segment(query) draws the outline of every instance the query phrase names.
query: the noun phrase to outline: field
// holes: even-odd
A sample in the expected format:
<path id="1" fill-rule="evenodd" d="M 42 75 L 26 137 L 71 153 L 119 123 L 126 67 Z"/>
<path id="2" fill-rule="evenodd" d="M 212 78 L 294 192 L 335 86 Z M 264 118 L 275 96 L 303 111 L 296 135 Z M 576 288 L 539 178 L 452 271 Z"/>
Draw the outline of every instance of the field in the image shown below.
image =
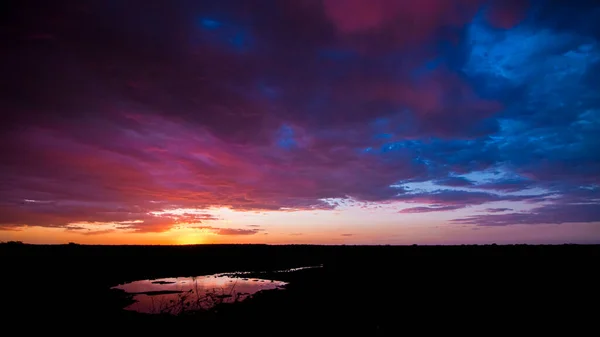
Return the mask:
<path id="1" fill-rule="evenodd" d="M 325 333 L 339 334 L 382 335 L 473 330 L 485 335 L 502 331 L 534 331 L 566 329 L 568 333 L 594 326 L 598 316 L 600 245 L 576 245 L 538 246 L 531 245 L 499 246 L 295 246 L 242 245 L 148 246 L 28 245 L 12 243 L 0 245 L 0 256 L 2 263 L 3 313 L 5 329 L 13 324 L 21 329 L 63 333 L 105 330 L 119 332 L 217 333 L 221 335 L 248 333 L 272 334 Z M 136 280 L 181 276 L 195 276 L 237 271 L 267 271 L 320 264 L 324 267 L 274 275 L 278 280 L 290 282 L 286 290 L 266 291 L 239 303 L 222 305 L 215 310 L 187 315 L 146 315 L 122 310 L 130 301 L 120 291 L 110 290 L 112 286 Z"/>

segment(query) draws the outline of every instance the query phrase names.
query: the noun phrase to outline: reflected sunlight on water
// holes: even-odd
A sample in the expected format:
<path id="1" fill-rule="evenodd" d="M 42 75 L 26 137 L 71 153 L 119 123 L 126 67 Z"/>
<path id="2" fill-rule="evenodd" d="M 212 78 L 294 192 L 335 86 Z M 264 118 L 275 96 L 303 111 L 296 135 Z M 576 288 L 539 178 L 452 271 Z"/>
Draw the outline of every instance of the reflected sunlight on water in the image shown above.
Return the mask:
<path id="1" fill-rule="evenodd" d="M 162 313 L 171 314 L 180 314 L 184 312 L 210 309 L 222 303 L 234 303 L 248 298 L 259 291 L 279 289 L 283 289 L 287 282 L 278 281 L 270 279 L 248 278 L 242 278 L 253 274 L 261 274 L 261 272 L 232 272 L 205 276 L 165 278 L 150 280 L 140 280 L 116 286 L 111 288 L 122 290 L 132 295 L 135 302 L 123 309 L 143 313 L 158 314 Z M 310 266 L 276 271 L 271 273 L 282 273 L 322 267 L 320 266 Z"/>

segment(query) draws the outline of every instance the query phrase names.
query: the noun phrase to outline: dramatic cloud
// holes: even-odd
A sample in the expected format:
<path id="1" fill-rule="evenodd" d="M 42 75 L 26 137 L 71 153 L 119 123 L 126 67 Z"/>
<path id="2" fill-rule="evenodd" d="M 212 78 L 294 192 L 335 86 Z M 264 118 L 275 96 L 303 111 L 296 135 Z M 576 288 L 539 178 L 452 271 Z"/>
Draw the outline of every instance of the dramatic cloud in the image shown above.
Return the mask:
<path id="1" fill-rule="evenodd" d="M 488 208 L 484 210 L 489 213 L 497 213 L 509 211 L 510 211 L 514 210 L 510 208 Z"/>
<path id="2" fill-rule="evenodd" d="M 505 195 L 482 192 L 475 192 L 455 190 L 436 190 L 430 192 L 408 193 L 398 196 L 397 199 L 407 202 L 415 203 L 432 204 L 433 207 L 456 206 L 465 207 L 471 205 L 479 205 L 491 202 L 504 200 L 505 201 L 521 201 L 530 200 L 540 197 L 537 195 Z"/>
<path id="3" fill-rule="evenodd" d="M 496 208 L 463 220 L 470 224 L 562 223 L 599 221 L 592 210 L 596 202 L 580 190 L 597 188 L 600 182 L 600 31 L 595 24 L 600 18 L 591 2 L 450 0 L 183 1 L 178 0 L 149 3 L 139 0 L 110 2 L 94 0 L 52 2 L 27 0 L 10 3 L 3 11 L 0 95 L 0 230 L 32 226 L 56 227 L 83 233 L 104 231 L 161 232 L 179 225 L 221 221 L 210 209 L 227 208 L 239 211 L 272 211 L 333 210 L 344 200 L 373 204 L 401 202 L 415 204 L 399 213 L 431 213 L 505 201 L 535 204 L 530 213 L 502 213 Z M 203 226 L 219 235 L 252 235 L 261 230 Z M 404 187 L 412 182 L 432 185 L 427 191 L 409 191 Z M 106 227 L 91 230 L 75 229 L 80 224 Z M 569 13 L 578 19 L 563 19 Z"/>
<path id="4" fill-rule="evenodd" d="M 548 205 L 536 208 L 529 212 L 500 214 L 478 215 L 460 219 L 454 219 L 453 222 L 483 226 L 502 226 L 518 224 L 556 224 L 586 222 L 600 222 L 600 204 L 577 204 L 555 205 Z"/>
<path id="5" fill-rule="evenodd" d="M 403 213 L 424 213 L 431 212 L 446 211 L 459 209 L 464 207 L 466 206 L 460 205 L 454 205 L 446 206 L 436 205 L 432 207 L 415 207 L 403 209 L 398 212 Z"/>
<path id="6" fill-rule="evenodd" d="M 560 196 L 553 198 L 550 203 L 535 207 L 528 211 L 506 213 L 513 210 L 508 208 L 491 209 L 487 209 L 487 213 L 503 213 L 501 214 L 491 214 L 475 215 L 464 218 L 455 219 L 451 222 L 466 224 L 470 224 L 482 226 L 502 226 L 518 224 L 554 224 L 573 223 L 600 222 L 600 188 L 596 187 L 592 188 L 580 188 L 572 189 Z M 545 203 L 549 200 L 543 200 Z"/>

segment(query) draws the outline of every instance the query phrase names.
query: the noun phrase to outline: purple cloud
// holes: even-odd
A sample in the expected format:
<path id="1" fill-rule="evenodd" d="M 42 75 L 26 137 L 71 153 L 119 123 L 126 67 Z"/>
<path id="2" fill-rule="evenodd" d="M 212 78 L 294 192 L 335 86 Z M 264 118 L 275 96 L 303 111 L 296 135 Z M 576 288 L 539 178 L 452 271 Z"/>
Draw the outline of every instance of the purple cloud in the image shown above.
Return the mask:
<path id="1" fill-rule="evenodd" d="M 554 204 L 552 205 L 547 205 L 535 208 L 528 212 L 499 214 L 475 215 L 464 218 L 451 220 L 452 222 L 464 224 L 469 224 L 481 226 L 502 226 L 524 224 L 528 225 L 543 224 L 558 224 L 569 223 L 592 222 L 600 222 L 600 204 Z"/>
<path id="2" fill-rule="evenodd" d="M 499 213 L 508 211 L 512 211 L 514 209 L 508 208 L 488 208 L 483 211 L 490 213 Z"/>
<path id="3" fill-rule="evenodd" d="M 600 51 L 596 32 L 583 22 L 595 22 L 589 5 L 540 4 L 531 9 L 526 1 L 436 0 L 410 2 L 393 0 L 356 0 L 272 1 L 268 5 L 241 1 L 206 3 L 174 0 L 149 7 L 139 0 L 114 3 L 92 0 L 80 5 L 26 1 L 12 5 L 3 23 L 6 41 L 20 41 L 6 46 L 0 57 L 1 84 L 0 170 L 0 230 L 31 226 L 66 228 L 72 223 L 105 224 L 135 232 L 162 232 L 181 224 L 220 220 L 208 213 L 177 214 L 176 209 L 206 209 L 224 207 L 240 211 L 332 210 L 338 206 L 323 200 L 344 199 L 368 203 L 418 203 L 400 213 L 421 213 L 452 210 L 499 201 L 548 203 L 525 215 L 518 213 L 475 215 L 466 222 L 494 223 L 555 221 L 568 222 L 596 221 L 593 210 L 579 204 L 596 202 L 591 191 L 600 184 L 598 89 Z M 500 167 L 519 177 L 485 183 L 456 176 Z M 396 185 L 409 181 L 429 182 L 444 189 L 409 194 Z M 253 235 L 258 229 L 212 228 L 219 235 Z M 552 18 L 567 12 L 583 17 L 568 23 Z M 510 193 L 537 187 L 545 192 L 526 196 Z"/>
<path id="4" fill-rule="evenodd" d="M 247 229 L 225 228 L 221 228 L 209 226 L 198 226 L 194 227 L 191 228 L 193 228 L 203 230 L 208 230 L 217 235 L 233 236 L 238 235 L 253 235 L 258 233 L 262 230 L 260 229 Z"/>
<path id="5" fill-rule="evenodd" d="M 471 205 L 479 205 L 496 201 L 525 201 L 534 199 L 538 199 L 541 195 L 503 195 L 492 193 L 473 191 L 451 190 L 437 190 L 430 192 L 408 193 L 399 195 L 397 199 L 405 202 L 429 204 L 436 205 L 432 208 L 438 207 L 451 206 L 460 206 L 465 207 Z"/>
<path id="6" fill-rule="evenodd" d="M 441 206 L 437 205 L 439 206 L 427 207 L 415 207 L 403 209 L 398 212 L 401 213 L 425 213 L 432 212 L 447 211 L 459 209 L 466 207 L 465 205 L 457 205 Z"/>

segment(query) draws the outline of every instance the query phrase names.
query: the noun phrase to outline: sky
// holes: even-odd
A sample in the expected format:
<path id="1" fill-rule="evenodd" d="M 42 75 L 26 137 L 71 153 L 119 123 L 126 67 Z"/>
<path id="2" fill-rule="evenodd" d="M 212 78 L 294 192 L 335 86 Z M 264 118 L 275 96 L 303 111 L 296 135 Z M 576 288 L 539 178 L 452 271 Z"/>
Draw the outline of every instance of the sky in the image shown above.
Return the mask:
<path id="1" fill-rule="evenodd" d="M 459 0 L 230 0 L 208 1 L 176 0 L 21 0 L 2 3 L 0 25 L 0 240 L 36 243 L 147 244 L 247 243 L 376 244 L 600 243 L 600 8 L 591 1 Z"/>

